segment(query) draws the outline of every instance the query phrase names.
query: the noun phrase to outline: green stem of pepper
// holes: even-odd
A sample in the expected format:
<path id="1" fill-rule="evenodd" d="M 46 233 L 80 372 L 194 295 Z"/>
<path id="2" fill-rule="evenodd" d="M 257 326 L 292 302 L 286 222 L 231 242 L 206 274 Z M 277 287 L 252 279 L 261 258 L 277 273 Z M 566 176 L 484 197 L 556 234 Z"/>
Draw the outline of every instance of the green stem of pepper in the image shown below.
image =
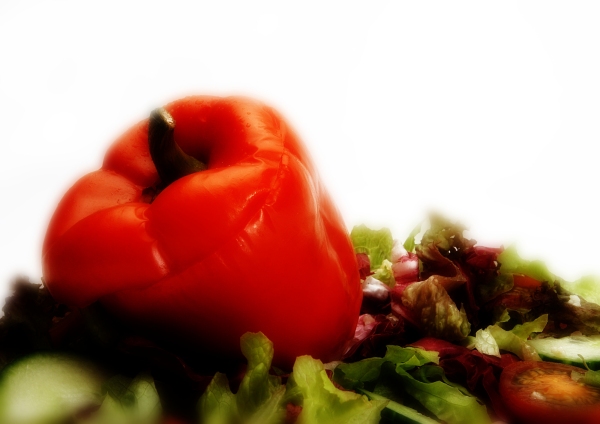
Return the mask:
<path id="1" fill-rule="evenodd" d="M 148 138 L 150 154 L 161 180 L 161 186 L 164 188 L 176 180 L 184 176 L 207 169 L 206 165 L 202 162 L 187 154 L 175 143 L 173 135 L 175 126 L 175 122 L 172 116 L 163 108 L 157 108 L 151 114 L 149 120 Z"/>

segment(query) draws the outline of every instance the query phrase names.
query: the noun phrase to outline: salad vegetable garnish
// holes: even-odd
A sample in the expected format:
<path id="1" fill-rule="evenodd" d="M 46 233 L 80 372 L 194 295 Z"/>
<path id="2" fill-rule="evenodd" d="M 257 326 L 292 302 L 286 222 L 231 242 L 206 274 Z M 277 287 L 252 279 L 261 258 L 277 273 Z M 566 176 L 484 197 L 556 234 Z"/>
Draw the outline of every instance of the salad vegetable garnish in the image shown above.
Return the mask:
<path id="1" fill-rule="evenodd" d="M 458 384 L 450 382 L 446 377 L 442 368 L 438 367 L 439 359 L 437 352 L 408 347 L 389 346 L 386 355 L 382 358 L 370 358 L 351 364 L 341 364 L 336 368 L 334 378 L 345 387 L 371 394 L 380 395 L 379 399 L 387 398 L 398 404 L 413 404 L 417 402 L 426 409 L 427 414 L 449 423 L 485 423 L 490 421 L 485 407 L 463 387 Z M 396 414 L 402 414 L 397 410 L 391 409 Z"/>
<path id="2" fill-rule="evenodd" d="M 113 373 L 88 410 L 89 419 L 132 423 L 138 417 L 178 416 L 190 423 L 348 423 L 409 422 L 484 423 L 499 419 L 512 424 L 526 407 L 508 395 L 507 382 L 515 369 L 535 369 L 534 364 L 549 360 L 579 365 L 567 373 L 570 380 L 591 399 L 595 399 L 596 375 L 584 367 L 598 367 L 599 305 L 586 300 L 583 293 L 566 292 L 563 281 L 549 272 L 542 263 L 521 260 L 513 246 L 509 249 L 481 247 L 463 236 L 462 229 L 437 216 L 418 242 L 413 234 L 409 243 L 390 242 L 389 232 L 361 227 L 353 232 L 364 293 L 361 313 L 353 337 L 340 361 L 325 364 L 309 356 L 298 357 L 292 367 L 280 369 L 271 364 L 276 349 L 264 333 L 246 334 L 241 338 L 241 351 L 247 362 L 245 369 L 233 366 L 216 374 L 207 371 L 200 358 L 191 361 L 121 326 L 97 304 L 81 309 L 57 304 L 44 287 L 21 281 L 15 287 L 13 296 L 7 301 L 0 324 L 3 366 L 28 359 L 35 351 L 72 352 Z M 381 281 L 376 277 L 391 273 L 393 281 Z M 529 396 L 550 398 L 536 389 Z"/>
<path id="3" fill-rule="evenodd" d="M 160 108 L 121 137 L 107 153 L 102 168 L 81 178 L 61 201 L 50 224 L 43 249 L 44 285 L 17 280 L 0 321 L 0 421 L 15 424 L 47 424 L 59 422 L 86 424 L 344 424 L 406 423 L 485 424 L 499 421 L 512 424 L 593 423 L 600 422 L 600 291 L 593 276 L 570 283 L 554 275 L 542 262 L 522 259 L 515 248 L 481 246 L 465 235 L 465 228 L 434 214 L 400 243 L 388 230 L 356 226 L 349 235 L 301 143 L 278 114 L 265 105 L 244 98 L 189 97 Z"/>
<path id="4" fill-rule="evenodd" d="M 362 312 L 353 343 L 347 353 L 347 361 L 385 355 L 385 345 L 392 340 L 394 344 L 416 346 L 439 352 L 440 366 L 449 380 L 464 386 L 485 403 L 491 416 L 509 421 L 511 414 L 499 393 L 499 380 L 504 368 L 515 362 L 541 360 L 536 348 L 547 340 L 557 340 L 565 346 L 571 334 L 583 334 L 582 338 L 591 341 L 598 335 L 598 305 L 587 301 L 582 293 L 568 292 L 565 287 L 575 287 L 551 273 L 543 263 L 521 259 L 515 248 L 492 248 L 477 245 L 475 241 L 464 237 L 464 228 L 435 215 L 430 218 L 429 228 L 421 234 L 420 241 L 416 240 L 419 230 L 414 231 L 400 248 L 396 244 L 379 263 L 390 260 L 396 283 L 383 282 L 388 289 L 384 295 L 371 289 L 382 266 L 371 266 Z M 571 353 L 577 359 L 561 359 L 582 365 L 579 358 Z M 363 243 L 357 252 L 364 253 Z M 367 228 L 361 227 L 361 232 L 367 232 Z M 584 348 L 580 345 L 573 350 Z"/>

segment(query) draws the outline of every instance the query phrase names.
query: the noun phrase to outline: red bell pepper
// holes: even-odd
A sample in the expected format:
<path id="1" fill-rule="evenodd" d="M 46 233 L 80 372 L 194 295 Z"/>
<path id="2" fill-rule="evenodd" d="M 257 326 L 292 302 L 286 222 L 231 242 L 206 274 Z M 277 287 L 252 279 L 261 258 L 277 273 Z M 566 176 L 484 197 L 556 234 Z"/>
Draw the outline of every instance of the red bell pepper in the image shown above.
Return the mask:
<path id="1" fill-rule="evenodd" d="M 356 259 L 344 223 L 320 181 L 302 143 L 273 108 L 244 98 L 189 97 L 172 103 L 127 131 L 107 152 L 102 168 L 79 179 L 61 200 L 50 223 L 43 248 L 43 271 L 45 283 L 56 301 L 81 308 L 99 300 L 112 313 L 134 327 L 149 330 L 162 340 L 177 341 L 204 352 L 229 357 L 239 351 L 239 338 L 246 331 L 262 331 L 274 344 L 276 365 L 291 366 L 296 356 L 308 354 L 326 361 L 337 358 L 354 334 L 362 296 Z"/>

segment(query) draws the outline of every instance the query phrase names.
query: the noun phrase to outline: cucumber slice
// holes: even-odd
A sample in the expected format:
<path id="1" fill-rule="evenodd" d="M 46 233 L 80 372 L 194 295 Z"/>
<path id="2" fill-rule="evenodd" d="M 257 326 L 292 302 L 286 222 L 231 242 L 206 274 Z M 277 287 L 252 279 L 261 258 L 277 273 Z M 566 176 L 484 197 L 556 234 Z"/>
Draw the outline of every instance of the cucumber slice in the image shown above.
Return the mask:
<path id="1" fill-rule="evenodd" d="M 600 370 L 600 336 L 570 336 L 561 338 L 548 338 L 534 339 L 527 342 L 539 353 L 541 360 L 563 363 L 580 367 L 584 367 L 583 361 L 579 355 L 581 355 L 590 369 L 595 370 Z"/>
<path id="2" fill-rule="evenodd" d="M 103 400 L 102 385 L 106 379 L 106 374 L 95 365 L 87 361 L 70 355 L 59 353 L 38 353 L 23 358 L 6 367 L 0 375 L 0 423 L 23 424 L 45 424 L 65 422 L 77 413 L 90 407 L 99 406 Z"/>

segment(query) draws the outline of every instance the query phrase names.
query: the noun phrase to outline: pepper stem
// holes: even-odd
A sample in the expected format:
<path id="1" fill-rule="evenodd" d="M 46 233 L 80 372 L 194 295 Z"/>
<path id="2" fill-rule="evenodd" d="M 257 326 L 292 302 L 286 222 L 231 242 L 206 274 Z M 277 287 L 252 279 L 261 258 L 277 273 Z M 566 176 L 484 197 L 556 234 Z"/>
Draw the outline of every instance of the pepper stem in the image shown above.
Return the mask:
<path id="1" fill-rule="evenodd" d="M 200 171 L 205 170 L 207 167 L 204 163 L 187 154 L 175 143 L 173 135 L 175 124 L 173 117 L 163 108 L 159 108 L 152 111 L 149 120 L 148 138 L 150 154 L 162 183 L 163 188 L 182 177 Z"/>

